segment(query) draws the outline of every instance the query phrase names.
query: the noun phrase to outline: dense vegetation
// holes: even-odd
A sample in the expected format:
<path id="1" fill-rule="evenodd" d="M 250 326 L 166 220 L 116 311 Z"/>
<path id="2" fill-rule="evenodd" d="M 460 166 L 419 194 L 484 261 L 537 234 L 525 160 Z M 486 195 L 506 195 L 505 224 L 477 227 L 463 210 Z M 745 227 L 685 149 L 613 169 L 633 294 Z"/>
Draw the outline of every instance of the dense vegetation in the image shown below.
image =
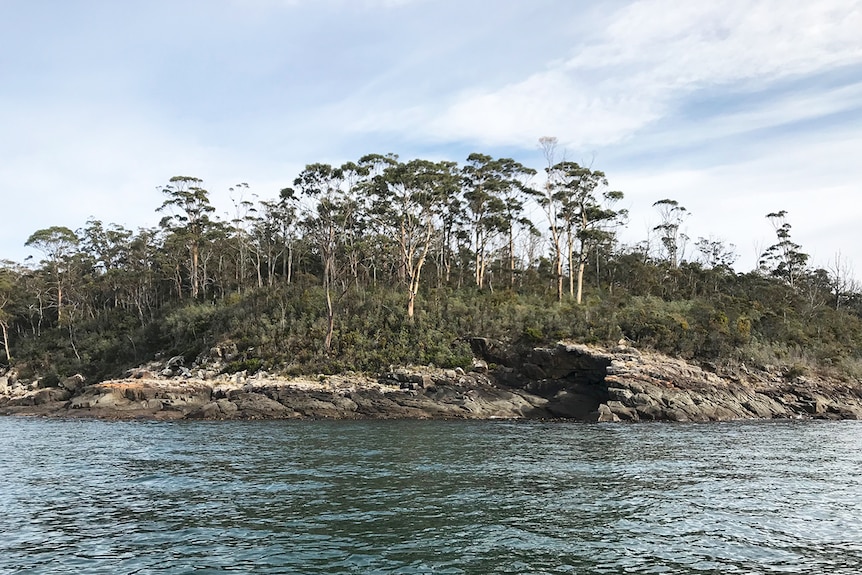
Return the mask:
<path id="1" fill-rule="evenodd" d="M 783 365 L 794 370 L 825 369 L 857 377 L 862 337 L 862 299 L 857 285 L 839 259 L 832 269 L 812 269 L 783 212 L 767 215 L 776 232 L 775 243 L 764 252 L 757 272 L 735 273 L 733 246 L 709 237 L 692 241 L 683 232 L 687 211 L 673 199 L 659 199 L 655 205 L 660 221 L 649 238 L 635 245 L 622 245 L 616 237 L 627 216 L 615 206 L 624 194 L 610 189 L 604 173 L 556 158 L 555 140 L 542 139 L 546 163 L 543 176 L 512 160 L 472 154 L 465 163 L 399 160 L 395 155 L 369 155 L 340 167 L 311 164 L 273 200 L 257 201 L 244 183 L 231 189 L 234 205 L 232 216 L 218 218 L 200 178 L 174 177 L 164 186 L 158 226 L 133 231 L 91 219 L 80 231 L 58 226 L 35 231 L 26 243 L 45 255 L 37 266 L 5 262 L 0 267 L 0 367 L 13 365 L 25 376 L 83 373 L 96 378 L 112 375 L 157 356 L 184 355 L 189 361 L 217 345 L 237 350 L 227 370 L 300 372 L 376 371 L 394 362 L 462 366 L 471 358 L 465 338 L 476 334 L 529 345 L 564 338 L 605 344 L 625 337 L 639 345 L 697 361 Z"/>

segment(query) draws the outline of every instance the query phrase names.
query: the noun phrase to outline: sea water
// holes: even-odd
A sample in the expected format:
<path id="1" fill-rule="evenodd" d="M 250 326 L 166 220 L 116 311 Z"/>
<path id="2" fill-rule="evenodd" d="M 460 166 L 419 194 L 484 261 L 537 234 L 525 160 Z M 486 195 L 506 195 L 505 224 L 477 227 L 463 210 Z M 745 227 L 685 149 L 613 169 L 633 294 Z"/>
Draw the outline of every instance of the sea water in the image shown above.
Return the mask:
<path id="1" fill-rule="evenodd" d="M 606 424 L 422 421 L 119 422 L 0 417 L 0 573 L 57 574 L 360 573 L 364 574 L 813 573 L 862 573 L 862 422 L 756 422 L 701 424 Z"/>

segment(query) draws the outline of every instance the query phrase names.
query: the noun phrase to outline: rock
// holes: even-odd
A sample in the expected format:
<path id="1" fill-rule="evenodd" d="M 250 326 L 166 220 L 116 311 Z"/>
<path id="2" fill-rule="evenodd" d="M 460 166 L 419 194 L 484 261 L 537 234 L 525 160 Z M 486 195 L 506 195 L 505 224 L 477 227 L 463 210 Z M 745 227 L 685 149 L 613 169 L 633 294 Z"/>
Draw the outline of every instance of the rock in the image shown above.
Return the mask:
<path id="1" fill-rule="evenodd" d="M 177 355 L 161 365 L 156 362 L 128 372 L 128 378 L 86 386 L 78 375 L 59 382 L 60 388 L 40 390 L 37 385 L 14 385 L 8 373 L 0 379 L 0 414 L 16 413 L 87 414 L 100 417 L 151 417 L 159 419 L 196 418 L 210 419 L 317 418 L 563 418 L 590 421 L 706 421 L 753 418 L 800 417 L 834 419 L 862 419 L 862 384 L 856 380 L 840 381 L 824 377 L 784 378 L 779 367 L 771 374 L 757 369 L 737 370 L 718 365 L 696 366 L 688 362 L 626 347 L 610 351 L 569 342 L 515 352 L 484 340 L 475 344 L 486 356 L 477 356 L 476 369 L 467 374 L 460 368 L 446 370 L 430 367 L 392 367 L 376 381 L 352 374 L 303 378 L 296 382 L 269 377 L 264 371 L 248 378 L 246 373 L 218 374 L 202 366 L 207 359 L 204 353 L 194 368 L 195 380 Z M 157 379 L 152 373 L 161 369 L 167 379 Z M 492 374 L 487 371 L 488 361 L 496 364 Z M 175 379 L 179 373 L 188 379 Z"/>
<path id="2" fill-rule="evenodd" d="M 597 412 L 599 408 L 600 402 L 598 398 L 589 394 L 573 392 L 568 390 L 563 390 L 556 394 L 556 396 L 548 402 L 546 409 L 555 417 L 582 420 L 592 420 L 592 412 Z"/>
<path id="3" fill-rule="evenodd" d="M 239 417 L 246 419 L 281 419 L 294 416 L 294 410 L 290 409 L 284 405 L 264 395 L 257 393 L 241 391 L 234 391 L 229 396 L 229 400 L 236 405 Z"/>
<path id="4" fill-rule="evenodd" d="M 600 404 L 597 410 L 591 414 L 591 419 L 597 422 L 617 422 L 621 419 L 612 411 L 608 405 L 604 404 Z"/>
<path id="5" fill-rule="evenodd" d="M 621 421 L 637 421 L 638 419 L 637 411 L 635 409 L 625 406 L 622 402 L 618 401 L 609 400 L 606 404 L 613 414 L 615 414 Z"/>
<path id="6" fill-rule="evenodd" d="M 221 412 L 227 415 L 232 415 L 238 411 L 237 405 L 233 402 L 227 399 L 220 399 L 215 402 Z"/>
<path id="7" fill-rule="evenodd" d="M 523 365 L 522 369 L 523 373 L 526 377 L 530 379 L 539 380 L 546 379 L 547 375 L 543 369 L 539 366 L 533 363 L 528 362 Z"/>
<path id="8" fill-rule="evenodd" d="M 480 373 L 484 374 L 488 372 L 488 364 L 485 360 L 479 359 L 474 359 L 472 363 L 472 367 L 471 368 L 473 372 Z"/>
<path id="9" fill-rule="evenodd" d="M 58 388 L 47 388 L 38 391 L 37 393 L 32 396 L 33 405 L 43 405 L 58 402 L 65 402 L 71 397 L 71 393 L 67 390 Z"/>
<path id="10" fill-rule="evenodd" d="M 79 390 L 84 386 L 85 379 L 83 375 L 79 374 L 75 374 L 60 381 L 59 387 L 73 394 Z"/>

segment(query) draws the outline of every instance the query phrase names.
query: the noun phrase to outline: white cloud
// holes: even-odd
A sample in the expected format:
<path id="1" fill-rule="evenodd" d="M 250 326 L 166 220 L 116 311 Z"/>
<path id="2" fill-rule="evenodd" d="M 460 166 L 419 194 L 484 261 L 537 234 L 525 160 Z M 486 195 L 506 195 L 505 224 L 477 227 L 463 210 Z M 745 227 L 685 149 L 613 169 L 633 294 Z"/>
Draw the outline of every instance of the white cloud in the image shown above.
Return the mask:
<path id="1" fill-rule="evenodd" d="M 862 62 L 862 44 L 858 39 L 862 24 L 862 2 L 841 0 L 789 4 L 778 0 L 679 3 L 675 0 L 643 0 L 623 8 L 597 43 L 579 48 L 577 54 L 565 61 L 551 61 L 546 70 L 501 87 L 490 88 L 475 87 L 460 94 L 457 100 L 423 120 L 427 131 L 438 139 L 467 139 L 486 144 L 523 145 L 542 135 L 553 134 L 575 148 L 608 145 L 621 141 L 668 114 L 675 101 L 695 91 L 710 86 L 743 82 L 760 88 L 774 80 Z"/>

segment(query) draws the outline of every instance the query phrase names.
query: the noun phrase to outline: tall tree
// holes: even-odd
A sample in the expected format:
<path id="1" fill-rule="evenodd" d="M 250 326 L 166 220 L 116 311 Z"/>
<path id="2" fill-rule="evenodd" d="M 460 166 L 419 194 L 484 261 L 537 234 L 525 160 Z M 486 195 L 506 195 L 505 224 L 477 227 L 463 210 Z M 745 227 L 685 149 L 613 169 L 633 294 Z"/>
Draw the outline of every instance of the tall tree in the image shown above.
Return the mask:
<path id="1" fill-rule="evenodd" d="M 14 269 L 14 263 L 5 260 L 0 262 L 0 332 L 2 332 L 2 340 L 7 364 L 11 365 L 12 361 L 9 340 L 9 329 L 12 316 L 8 308 L 12 300 L 15 287 L 17 283 L 20 273 Z"/>
<path id="2" fill-rule="evenodd" d="M 506 254 L 510 279 L 510 288 L 514 286 L 516 269 L 516 252 L 515 247 L 516 229 L 520 228 L 530 233 L 537 233 L 532 221 L 525 214 L 525 207 L 527 199 L 533 193 L 528 186 L 529 180 L 536 174 L 535 170 L 526 167 L 510 158 L 504 158 L 497 160 L 501 174 L 503 174 L 503 185 L 500 191 L 500 197 L 503 203 L 502 222 L 507 239 L 507 247 Z"/>
<path id="3" fill-rule="evenodd" d="M 265 252 L 267 263 L 267 280 L 269 286 L 274 286 L 278 264 L 281 261 L 281 275 L 286 284 L 290 284 L 292 280 L 293 264 L 293 252 L 296 239 L 297 209 L 295 192 L 291 187 L 280 190 L 278 200 L 261 202 L 263 211 L 255 230 L 257 250 Z"/>
<path id="4" fill-rule="evenodd" d="M 406 314 L 409 319 L 414 318 L 416 298 L 420 287 L 422 270 L 427 259 L 434 235 L 435 221 L 440 215 L 445 205 L 445 199 L 457 193 L 459 186 L 459 176 L 455 162 L 433 162 L 417 159 L 404 163 L 400 162 L 392 163 L 374 178 L 372 187 L 374 198 L 372 209 L 377 221 L 389 231 L 394 239 L 400 259 L 400 272 L 403 276 L 407 291 L 407 305 Z"/>
<path id="5" fill-rule="evenodd" d="M 326 353 L 331 350 L 335 326 L 335 302 L 333 296 L 333 287 L 337 281 L 340 270 L 338 255 L 344 236 L 344 231 L 349 225 L 352 215 L 352 203 L 342 187 L 344 182 L 344 170 L 320 163 L 306 166 L 305 170 L 295 179 L 294 184 L 301 193 L 314 202 L 314 207 L 308 207 L 304 223 L 309 237 L 313 238 L 314 244 L 320 253 L 327 318 L 327 328 L 323 346 Z"/>
<path id="6" fill-rule="evenodd" d="M 576 162 L 563 161 L 554 165 L 552 170 L 555 175 L 554 189 L 550 199 L 558 204 L 566 239 L 566 255 L 570 272 L 569 279 L 569 294 L 575 297 L 575 274 L 577 278 L 577 289 L 576 300 L 578 304 L 582 303 L 584 274 L 590 251 L 606 237 L 609 227 L 625 216 L 625 210 L 618 211 L 613 209 L 613 205 L 624 197 L 622 192 L 607 190 L 608 182 L 604 173 L 581 166 Z"/>
<path id="7" fill-rule="evenodd" d="M 63 322 L 64 292 L 70 260 L 80 241 L 77 235 L 67 227 L 54 226 L 52 227 L 38 230 L 31 235 L 25 243 L 26 246 L 32 247 L 42 252 L 46 257 L 45 263 L 51 271 L 56 292 L 56 303 L 58 315 L 58 322 Z"/>
<path id="8" fill-rule="evenodd" d="M 545 214 L 548 222 L 551 242 L 554 252 L 554 263 L 556 290 L 558 303 L 563 301 L 563 270 L 565 259 L 565 254 L 563 238 L 562 213 L 563 207 L 558 197 L 559 173 L 555 168 L 556 163 L 556 152 L 558 141 L 556 137 L 541 137 L 539 142 L 546 164 L 545 168 L 546 179 L 541 193 L 536 194 L 537 199 Z"/>
<path id="9" fill-rule="evenodd" d="M 500 196 L 504 184 L 497 163 L 488 155 L 473 153 L 467 159 L 467 163 L 462 169 L 464 185 L 464 197 L 470 220 L 472 231 L 474 256 L 475 256 L 474 280 L 478 288 L 483 289 L 488 260 L 488 244 L 494 236 L 502 231 L 505 206 Z"/>
<path id="10" fill-rule="evenodd" d="M 505 234 L 510 283 L 514 282 L 515 257 L 514 248 L 515 225 L 531 225 L 522 215 L 524 207 L 524 194 L 526 179 L 536 173 L 510 158 L 493 159 L 487 155 L 475 153 L 470 155 L 462 171 L 464 182 L 464 197 L 472 231 L 475 262 L 475 279 L 477 287 L 483 288 L 488 264 L 490 242 L 499 234 Z"/>
<path id="11" fill-rule="evenodd" d="M 661 219 L 661 223 L 652 229 L 658 233 L 668 261 L 673 269 L 677 268 L 685 247 L 684 242 L 687 238 L 680 230 L 681 225 L 690 214 L 685 207 L 681 206 L 678 201 L 670 199 L 662 199 L 653 204 L 659 212 Z"/>
<path id="12" fill-rule="evenodd" d="M 786 217 L 788 213 L 784 210 L 766 215 L 775 230 L 778 241 L 764 251 L 759 260 L 760 269 L 769 272 L 774 276 L 782 279 L 792 288 L 796 287 L 799 279 L 805 272 L 809 256 L 801 251 L 801 246 L 793 241 L 790 234 L 791 226 Z"/>
<path id="13" fill-rule="evenodd" d="M 214 210 L 209 199 L 209 192 L 201 186 L 203 182 L 200 178 L 185 176 L 174 176 L 161 191 L 168 197 L 156 211 L 170 213 L 161 220 L 160 225 L 181 239 L 187 250 L 189 258 L 188 267 L 190 283 L 190 294 L 193 299 L 198 297 L 202 283 L 200 254 L 202 241 L 212 221 L 210 215 Z"/>

